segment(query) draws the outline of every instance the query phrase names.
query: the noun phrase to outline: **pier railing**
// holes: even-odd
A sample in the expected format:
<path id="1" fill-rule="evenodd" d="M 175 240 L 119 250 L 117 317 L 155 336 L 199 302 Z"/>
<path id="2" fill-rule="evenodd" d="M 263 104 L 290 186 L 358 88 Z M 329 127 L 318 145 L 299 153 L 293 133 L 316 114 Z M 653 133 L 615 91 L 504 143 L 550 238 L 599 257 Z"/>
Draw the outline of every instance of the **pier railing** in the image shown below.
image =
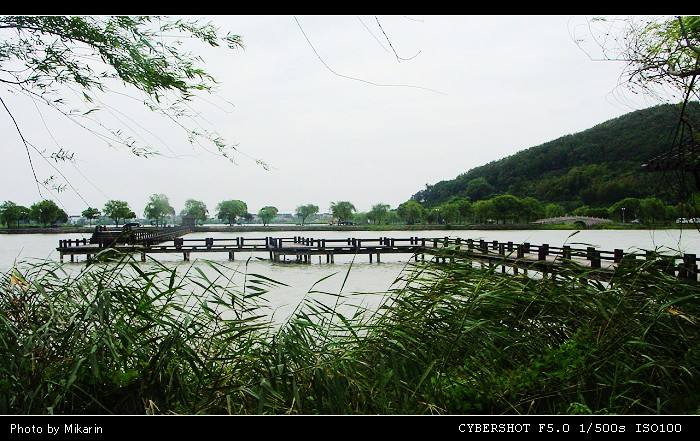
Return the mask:
<path id="1" fill-rule="evenodd" d="M 494 265 L 531 268 L 546 271 L 566 262 L 576 263 L 599 273 L 603 277 L 614 272 L 615 267 L 623 261 L 641 263 L 650 261 L 670 274 L 698 281 L 698 258 L 696 254 L 671 254 L 648 250 L 629 252 L 621 249 L 603 250 L 594 247 L 554 246 L 543 244 L 505 242 L 445 237 L 418 237 L 398 238 L 390 237 L 368 238 L 314 238 L 298 236 L 290 237 L 261 237 L 203 238 L 191 239 L 180 237 L 182 230 L 150 235 L 136 236 L 132 244 L 124 244 L 120 248 L 129 252 L 140 253 L 143 261 L 148 253 L 182 253 L 184 259 L 189 261 L 191 253 L 208 252 L 227 252 L 231 261 L 238 252 L 266 252 L 272 261 L 281 261 L 291 257 L 297 262 L 311 263 L 311 256 L 326 256 L 326 262 L 333 263 L 335 255 L 360 254 L 368 255 L 371 263 L 374 255 L 379 263 L 381 254 L 406 253 L 424 259 L 426 254 L 439 261 L 461 257 L 468 258 Z M 86 239 L 59 240 L 60 256 L 70 255 L 87 254 L 89 258 L 99 252 L 99 247 L 91 246 Z"/>

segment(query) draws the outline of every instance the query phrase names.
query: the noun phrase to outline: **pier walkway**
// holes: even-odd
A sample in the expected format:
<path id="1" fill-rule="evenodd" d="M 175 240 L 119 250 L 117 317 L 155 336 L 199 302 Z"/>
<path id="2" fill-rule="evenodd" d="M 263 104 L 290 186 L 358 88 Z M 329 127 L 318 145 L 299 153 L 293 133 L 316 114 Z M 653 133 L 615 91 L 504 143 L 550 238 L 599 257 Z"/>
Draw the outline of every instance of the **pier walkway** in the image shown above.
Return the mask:
<path id="1" fill-rule="evenodd" d="M 552 272 L 570 263 L 587 269 L 588 276 L 603 279 L 609 278 L 622 261 L 652 261 L 667 272 L 676 276 L 698 281 L 698 260 L 696 254 L 666 255 L 648 251 L 641 253 L 629 253 L 620 249 L 602 250 L 593 247 L 577 248 L 566 246 L 558 247 L 542 244 L 503 242 L 442 237 L 376 238 L 318 239 L 297 236 L 285 238 L 264 237 L 260 238 L 209 238 L 189 239 L 178 237 L 156 241 L 153 237 L 144 239 L 139 243 L 115 243 L 108 247 L 90 243 L 85 239 L 61 240 L 57 249 L 62 263 L 65 256 L 70 256 L 72 263 L 78 255 L 85 255 L 88 261 L 99 258 L 100 254 L 110 249 L 139 255 L 144 262 L 148 254 L 182 254 L 184 261 L 189 261 L 193 253 L 226 253 L 228 260 L 234 260 L 237 253 L 264 253 L 272 261 L 310 264 L 318 256 L 318 262 L 334 263 L 335 255 L 367 255 L 370 263 L 375 259 L 379 263 L 383 254 L 408 254 L 416 260 L 429 258 L 438 262 L 445 262 L 457 258 L 468 258 L 486 265 L 510 268 L 517 273 L 518 269 Z"/>

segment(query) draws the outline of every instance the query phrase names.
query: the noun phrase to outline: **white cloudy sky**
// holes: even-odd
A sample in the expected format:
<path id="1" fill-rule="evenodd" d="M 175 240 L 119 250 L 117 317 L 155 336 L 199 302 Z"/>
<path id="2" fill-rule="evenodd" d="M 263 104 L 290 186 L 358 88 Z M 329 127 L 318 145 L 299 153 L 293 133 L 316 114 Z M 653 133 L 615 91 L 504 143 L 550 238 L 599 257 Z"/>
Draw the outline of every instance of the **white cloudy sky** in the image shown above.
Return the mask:
<path id="1" fill-rule="evenodd" d="M 240 149 L 236 165 L 188 144 L 185 132 L 128 100 L 115 96 L 103 96 L 104 103 L 122 109 L 121 120 L 164 153 L 164 157 L 136 158 L 128 150 L 109 147 L 97 137 L 53 113 L 0 90 L 27 138 L 41 149 L 52 151 L 61 148 L 74 153 L 75 162 L 56 165 L 72 186 L 58 194 L 36 189 L 26 151 L 8 114 L 0 107 L 0 139 L 3 154 L 0 164 L 0 202 L 7 200 L 27 206 L 44 198 L 55 199 L 71 216 L 90 206 L 101 208 L 108 199 L 126 200 L 139 217 L 152 194 L 164 193 L 178 213 L 188 197 L 204 201 L 213 217 L 217 203 L 227 199 L 243 199 L 252 213 L 269 204 L 288 214 L 301 204 L 314 203 L 324 213 L 333 201 L 349 200 L 362 212 L 378 202 L 395 207 L 429 184 L 453 178 L 468 170 L 565 135 L 576 133 L 620 115 L 659 103 L 630 93 L 620 85 L 624 63 L 592 60 L 574 41 L 574 32 L 585 33 L 588 16 L 219 16 L 206 17 L 219 27 L 242 37 L 245 50 L 212 49 L 201 46 L 205 69 L 221 82 L 217 91 L 195 106 L 203 121 Z M 40 180 L 58 174 L 35 151 L 31 155 Z M 263 160 L 272 167 L 266 171 L 254 159 Z"/>

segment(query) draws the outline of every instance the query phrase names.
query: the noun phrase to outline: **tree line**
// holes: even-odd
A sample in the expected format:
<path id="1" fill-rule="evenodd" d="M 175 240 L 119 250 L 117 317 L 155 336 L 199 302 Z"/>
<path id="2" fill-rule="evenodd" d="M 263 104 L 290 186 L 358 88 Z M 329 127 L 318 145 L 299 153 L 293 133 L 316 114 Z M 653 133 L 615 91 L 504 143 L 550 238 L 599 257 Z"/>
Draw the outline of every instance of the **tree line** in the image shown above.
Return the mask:
<path id="1" fill-rule="evenodd" d="M 377 203 L 367 212 L 359 212 L 351 201 L 333 201 L 329 207 L 332 217 L 331 223 L 344 224 L 409 224 L 461 225 L 468 224 L 527 224 L 538 219 L 557 217 L 568 215 L 604 218 L 623 223 L 636 222 L 652 225 L 672 222 L 678 218 L 700 218 L 700 195 L 696 195 L 681 203 L 673 205 L 655 197 L 638 198 L 626 197 L 606 207 L 594 207 L 583 205 L 571 210 L 557 203 L 547 203 L 531 197 L 520 198 L 511 194 L 503 194 L 471 202 L 468 198 L 454 197 L 447 202 L 429 208 L 411 198 L 392 210 L 389 204 Z M 21 222 L 33 221 L 45 227 L 68 222 L 67 213 L 51 200 L 41 200 L 28 208 L 6 200 L 0 207 L 0 223 L 9 227 L 19 227 Z M 94 207 L 88 207 L 80 213 L 92 226 L 92 221 L 105 217 L 118 226 L 138 217 L 127 202 L 122 200 L 108 200 L 102 210 Z M 177 213 L 165 194 L 153 194 L 143 210 L 144 217 L 156 226 L 166 226 Z M 215 208 L 215 218 L 230 225 L 245 222 L 252 222 L 254 218 L 244 201 L 236 199 L 220 201 Z M 187 216 L 200 225 L 211 219 L 207 206 L 203 201 L 190 198 L 186 200 L 180 216 Z M 305 225 L 319 214 L 319 207 L 314 204 L 304 204 L 297 207 L 294 214 L 299 224 Z M 256 215 L 264 225 L 268 225 L 280 213 L 276 207 L 269 205 L 260 209 Z"/>
<path id="2" fill-rule="evenodd" d="M 7 228 L 20 226 L 20 223 L 34 222 L 45 227 L 68 222 L 68 214 L 52 200 L 45 199 L 28 207 L 23 206 L 9 200 L 0 205 L 0 225 L 4 224 Z M 88 207 L 81 212 L 81 216 L 88 220 L 91 226 L 93 220 L 106 217 L 118 226 L 138 217 L 127 201 L 112 199 L 106 202 L 101 210 L 95 207 Z M 164 194 L 152 194 L 143 211 L 144 218 L 152 221 L 154 226 L 165 226 L 172 217 L 176 215 L 176 210 L 171 204 L 168 196 Z M 246 202 L 236 199 L 220 201 L 215 208 L 215 217 L 231 225 L 245 221 L 251 221 L 254 217 L 248 210 Z M 180 212 L 180 216 L 187 217 L 200 224 L 210 219 L 208 207 L 203 201 L 191 198 L 185 201 L 184 207 Z M 334 219 L 341 223 L 347 222 L 357 210 L 350 201 L 340 201 L 331 203 L 330 209 Z M 302 226 L 319 213 L 319 206 L 312 204 L 305 204 L 296 207 L 295 214 Z M 279 214 L 279 208 L 270 205 L 262 207 L 256 215 L 266 226 Z M 379 204 L 387 210 L 389 206 L 385 204 Z"/>

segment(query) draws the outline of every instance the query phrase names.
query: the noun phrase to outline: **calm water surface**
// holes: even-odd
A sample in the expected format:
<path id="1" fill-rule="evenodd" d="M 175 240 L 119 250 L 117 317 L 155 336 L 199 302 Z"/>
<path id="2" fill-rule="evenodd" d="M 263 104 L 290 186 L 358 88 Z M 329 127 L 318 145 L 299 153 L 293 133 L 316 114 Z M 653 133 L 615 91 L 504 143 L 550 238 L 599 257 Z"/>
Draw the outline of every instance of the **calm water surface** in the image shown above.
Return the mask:
<path id="1" fill-rule="evenodd" d="M 410 254 L 387 254 L 381 256 L 381 263 L 369 263 L 369 256 L 336 256 L 335 263 L 329 264 L 322 260 L 312 260 L 312 264 L 276 263 L 267 260 L 268 253 L 235 253 L 236 261 L 228 262 L 226 253 L 193 253 L 189 262 L 182 262 L 182 254 L 157 254 L 152 256 L 164 265 L 176 267 L 183 272 L 196 267 L 209 271 L 203 260 L 215 261 L 231 274 L 232 282 L 243 289 L 247 280 L 257 274 L 285 284 L 273 287 L 264 297 L 276 317 L 285 317 L 305 298 L 321 298 L 326 303 L 336 298 L 335 293 L 346 296 L 344 302 L 368 305 L 380 302 L 384 293 L 401 285 L 397 279 L 409 262 Z M 298 235 L 309 238 L 376 238 L 383 237 L 406 238 L 411 237 L 442 238 L 447 236 L 505 242 L 541 244 L 546 242 L 552 246 L 570 245 L 574 247 L 594 246 L 604 250 L 622 249 L 626 251 L 656 250 L 700 254 L 700 233 L 694 229 L 672 230 L 513 230 L 371 231 L 258 232 L 228 233 L 197 232 L 186 235 L 186 239 L 211 237 L 218 238 L 233 238 L 292 237 Z M 56 249 L 59 240 L 89 238 L 92 232 L 67 234 L 0 234 L 0 271 L 5 271 L 14 266 L 44 260 L 60 261 Z M 78 271 L 85 266 L 85 260 L 72 263 L 66 258 L 65 268 Z"/>

